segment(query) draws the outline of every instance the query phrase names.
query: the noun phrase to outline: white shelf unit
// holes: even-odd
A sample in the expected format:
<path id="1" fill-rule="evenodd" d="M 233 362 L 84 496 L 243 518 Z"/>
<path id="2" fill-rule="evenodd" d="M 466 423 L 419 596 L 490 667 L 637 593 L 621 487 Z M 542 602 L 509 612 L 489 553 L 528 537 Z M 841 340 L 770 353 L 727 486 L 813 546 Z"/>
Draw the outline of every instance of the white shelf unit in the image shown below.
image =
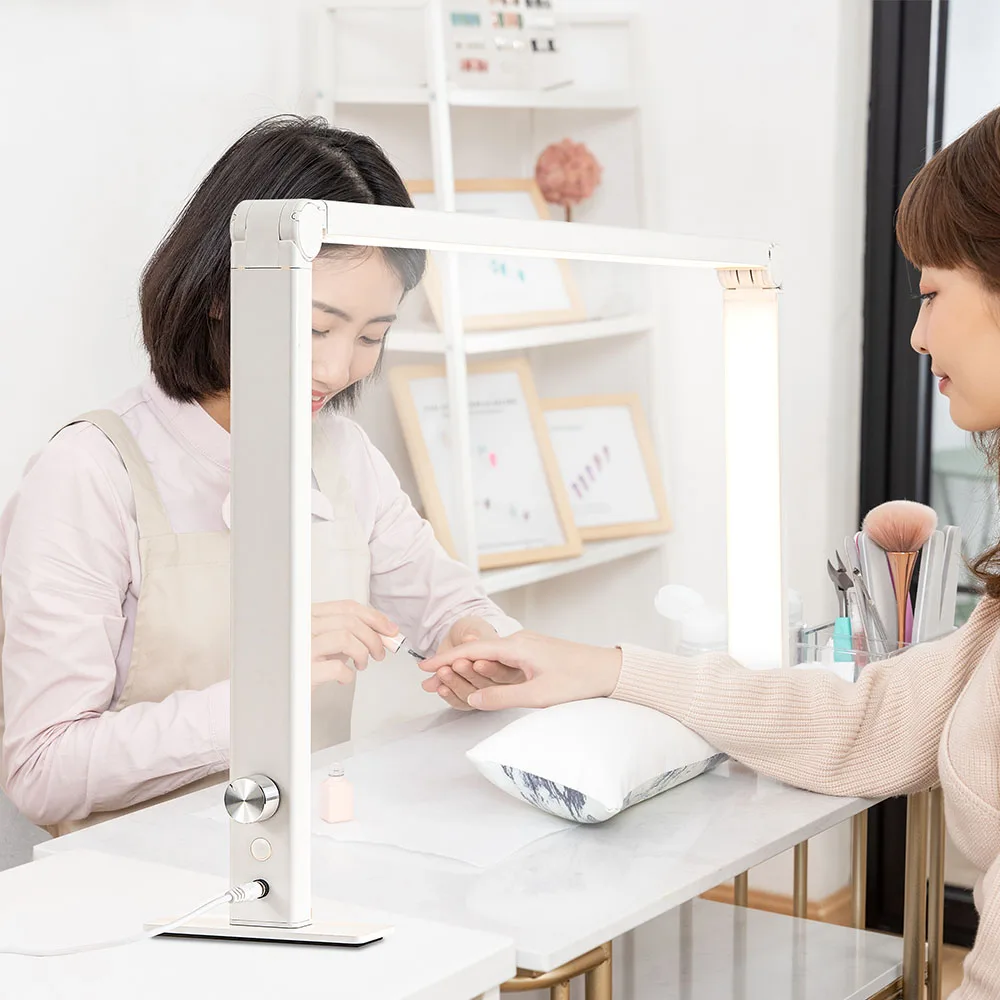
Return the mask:
<path id="1" fill-rule="evenodd" d="M 563 88 L 546 91 L 470 89 L 455 88 L 448 91 L 447 101 L 451 107 L 469 107 L 543 110 L 549 109 L 586 110 L 635 110 L 639 100 L 632 91 L 604 91 Z M 378 87 L 348 87 L 337 90 L 337 101 L 341 104 L 370 105 L 430 105 L 430 90 L 425 87 L 382 88 Z"/>
<path id="2" fill-rule="evenodd" d="M 522 115 L 534 132 L 535 114 L 558 117 L 564 111 L 572 116 L 569 132 L 581 121 L 607 122 L 608 116 L 629 121 L 633 173 L 614 172 L 615 163 L 606 163 L 606 181 L 622 185 L 636 201 L 635 224 L 644 224 L 637 76 L 631 54 L 636 50 L 634 12 L 624 3 L 609 3 L 604 10 L 573 10 L 557 1 L 555 11 L 561 30 L 617 31 L 628 47 L 627 77 L 599 80 L 588 88 L 572 81 L 545 91 L 456 87 L 447 77 L 446 0 L 331 0 L 318 35 L 317 91 L 314 112 L 335 121 L 345 116 L 350 127 L 366 129 L 368 121 L 385 121 L 388 114 L 397 130 L 413 134 L 418 121 L 409 108 L 426 108 L 432 177 L 441 209 L 455 210 L 455 133 L 474 115 Z M 483 332 L 464 330 L 457 309 L 444 309 L 444 330 L 401 323 L 388 335 L 387 352 L 391 358 L 412 354 L 441 358 L 447 369 L 453 441 L 468 441 L 467 361 L 481 355 L 548 350 L 553 359 L 563 349 L 615 350 L 607 344 L 615 340 L 623 350 L 646 351 L 636 369 L 647 396 L 647 411 L 656 436 L 658 421 L 652 380 L 657 360 L 651 297 L 644 288 L 641 301 L 617 301 L 609 307 L 591 309 L 591 317 L 582 322 Z M 377 76 L 364 83 L 338 65 L 337 33 L 346 34 L 350 22 L 340 17 L 360 11 L 385 18 L 409 17 L 407 31 L 422 23 L 423 43 L 413 39 L 412 51 L 426 53 L 422 73 L 399 74 L 391 56 L 376 65 Z M 509 592 L 645 553 L 661 552 L 664 536 L 647 536 L 586 545 L 584 553 L 576 558 L 482 572 L 480 577 L 489 594 Z M 460 454 L 455 464 L 457 508 L 465 512 L 463 523 L 452 528 L 459 557 L 469 565 L 478 565 L 470 455 Z M 607 384 L 600 362 L 582 392 L 620 391 L 635 387 Z M 632 603 L 652 601 L 651 589 L 662 577 L 662 558 L 656 560 L 656 582 L 644 583 Z M 390 147 L 394 135 L 388 131 L 374 136 Z M 455 112 L 466 116 L 456 123 Z"/>
<path id="3" fill-rule="evenodd" d="M 631 556 L 660 549 L 664 544 L 664 536 L 654 535 L 587 543 L 583 555 L 573 558 L 484 571 L 479 575 L 486 591 L 490 595 L 505 592 L 609 563 Z"/>
<path id="4" fill-rule="evenodd" d="M 465 350 L 468 355 L 492 354 L 525 350 L 540 347 L 649 333 L 653 328 L 653 318 L 647 314 L 637 313 L 603 319 L 592 319 L 582 322 L 494 331 L 465 333 Z M 445 335 L 435 329 L 405 329 L 394 328 L 387 342 L 387 350 L 394 352 L 444 354 L 446 347 Z"/>

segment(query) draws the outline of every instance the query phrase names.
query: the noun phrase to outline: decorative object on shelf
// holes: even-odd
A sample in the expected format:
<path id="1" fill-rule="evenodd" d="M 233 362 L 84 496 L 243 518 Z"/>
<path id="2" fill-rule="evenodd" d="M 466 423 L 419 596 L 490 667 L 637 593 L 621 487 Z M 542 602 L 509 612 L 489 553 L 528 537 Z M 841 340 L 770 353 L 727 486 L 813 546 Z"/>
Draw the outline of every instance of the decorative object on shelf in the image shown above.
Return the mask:
<path id="1" fill-rule="evenodd" d="M 639 397 L 634 394 L 592 395 L 542 401 L 549 434 L 563 480 L 568 492 L 575 522 L 584 541 L 589 541 L 668 532 L 672 526 L 655 449 Z"/>
<path id="2" fill-rule="evenodd" d="M 456 27 L 481 27 L 481 17 L 479 13 L 475 12 L 461 12 L 457 11 L 451 13 L 450 20 L 452 25 Z"/>
<path id="3" fill-rule="evenodd" d="M 581 321 L 587 316 L 567 261 L 548 258 L 522 258 L 499 255 L 464 254 L 459 257 L 459 278 L 464 330 L 468 331 L 508 329 Z M 481 215 L 525 219 L 547 218 L 548 211 L 536 182 L 524 179 L 499 179 L 495 180 L 460 180 L 456 182 L 456 211 Z M 432 255 L 424 285 L 431 309 L 439 329 L 443 329 L 441 279 Z M 416 208 L 433 209 L 437 207 L 432 181 L 411 181 L 407 185 Z"/>
<path id="4" fill-rule="evenodd" d="M 498 11 L 493 14 L 492 24 L 495 29 L 519 29 L 523 28 L 522 14 L 502 11 Z"/>
<path id="5" fill-rule="evenodd" d="M 584 144 L 565 139 L 545 148 L 539 156 L 535 170 L 535 178 L 542 195 L 547 202 L 562 206 L 565 210 L 566 222 L 571 221 L 573 206 L 592 196 L 601 180 L 603 169 L 593 154 Z"/>
<path id="6" fill-rule="evenodd" d="M 578 556 L 584 551 L 547 431 L 546 423 L 527 362 L 521 358 L 470 366 L 468 384 L 470 435 L 473 463 L 475 515 L 480 569 L 485 569 Z M 456 554 L 451 528 L 456 512 L 447 380 L 444 366 L 407 366 L 394 368 L 390 374 L 390 386 L 427 517 L 446 551 Z"/>

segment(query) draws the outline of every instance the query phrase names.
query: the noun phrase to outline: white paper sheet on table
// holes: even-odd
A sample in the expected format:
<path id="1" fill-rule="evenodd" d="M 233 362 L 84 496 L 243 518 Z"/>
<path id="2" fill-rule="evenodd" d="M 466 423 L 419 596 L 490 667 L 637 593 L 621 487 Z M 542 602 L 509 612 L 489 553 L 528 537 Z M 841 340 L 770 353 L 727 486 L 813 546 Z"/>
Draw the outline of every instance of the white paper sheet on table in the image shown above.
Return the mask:
<path id="1" fill-rule="evenodd" d="M 343 768 L 354 789 L 356 819 L 347 823 L 327 824 L 318 817 L 318 788 L 326 774 L 321 769 L 313 772 L 313 833 L 339 841 L 388 845 L 410 851 L 452 858 L 483 869 L 498 863 L 524 847 L 555 832 L 573 828 L 576 824 L 547 814 L 500 791 L 479 774 L 465 756 L 464 752 L 502 726 L 497 716 L 473 714 L 344 760 Z M 220 821 L 229 819 L 221 805 L 201 814 Z M 522 713 L 504 713 L 503 726 Z"/>

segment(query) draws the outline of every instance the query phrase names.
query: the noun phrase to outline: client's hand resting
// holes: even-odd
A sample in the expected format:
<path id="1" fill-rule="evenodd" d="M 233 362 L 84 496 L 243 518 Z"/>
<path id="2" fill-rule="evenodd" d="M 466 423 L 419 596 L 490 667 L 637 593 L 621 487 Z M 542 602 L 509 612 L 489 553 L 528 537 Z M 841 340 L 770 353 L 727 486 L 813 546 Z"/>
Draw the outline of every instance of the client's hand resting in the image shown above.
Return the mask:
<path id="1" fill-rule="evenodd" d="M 467 700 L 472 693 L 493 683 L 512 683 L 523 679 L 521 672 L 494 661 L 482 661 L 475 663 L 467 656 L 456 653 L 455 658 L 421 683 L 425 691 L 437 693 L 450 707 L 468 712 L 472 707 Z M 487 621 L 477 617 L 467 617 L 455 622 L 438 649 L 435 659 L 472 643 L 497 639 L 496 631 Z"/>
<path id="2" fill-rule="evenodd" d="M 621 652 L 616 648 L 600 648 L 523 631 L 506 638 L 472 642 L 439 653 L 420 664 L 421 669 L 435 674 L 440 683 L 445 683 L 441 675 L 461 660 L 471 662 L 476 681 L 471 681 L 466 700 L 469 707 L 484 710 L 493 710 L 511 707 L 545 707 L 566 702 L 610 696 L 617 684 L 621 668 Z M 490 663 L 506 669 L 502 680 L 491 677 Z M 523 679 L 509 679 L 519 673 Z"/>

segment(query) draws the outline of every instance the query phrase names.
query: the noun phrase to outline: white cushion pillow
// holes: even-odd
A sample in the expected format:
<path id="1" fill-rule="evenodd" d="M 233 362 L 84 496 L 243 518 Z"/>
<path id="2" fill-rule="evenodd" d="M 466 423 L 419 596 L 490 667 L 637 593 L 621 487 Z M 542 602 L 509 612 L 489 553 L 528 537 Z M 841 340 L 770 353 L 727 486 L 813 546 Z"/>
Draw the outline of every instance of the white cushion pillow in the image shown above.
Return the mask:
<path id="1" fill-rule="evenodd" d="M 593 699 L 538 710 L 520 718 L 467 751 L 467 757 L 484 776 L 502 790 L 549 813 L 582 823 L 601 823 L 625 809 L 699 775 L 727 758 L 696 734 L 672 718 L 647 707 L 609 699 Z"/>

